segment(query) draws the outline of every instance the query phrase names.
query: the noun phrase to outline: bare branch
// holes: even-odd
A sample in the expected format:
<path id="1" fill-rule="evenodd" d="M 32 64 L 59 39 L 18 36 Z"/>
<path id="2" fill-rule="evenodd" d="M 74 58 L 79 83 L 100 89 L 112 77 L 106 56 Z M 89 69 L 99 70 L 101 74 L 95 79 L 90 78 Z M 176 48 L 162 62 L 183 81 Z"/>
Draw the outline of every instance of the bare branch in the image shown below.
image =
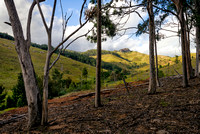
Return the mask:
<path id="1" fill-rule="evenodd" d="M 45 27 L 47 33 L 49 33 L 49 30 L 44 17 L 41 7 L 39 3 L 39 0 L 36 0 L 39 11 L 42 18 L 43 23 Z"/>
<path id="2" fill-rule="evenodd" d="M 164 9 L 166 8 L 161 8 L 155 5 L 152 6 L 162 11 L 168 12 L 177 17 L 178 18 L 179 18 L 178 15 L 170 10 Z"/>
<path id="3" fill-rule="evenodd" d="M 88 33 L 89 33 L 95 28 L 93 27 L 92 29 L 88 30 L 88 32 L 84 34 L 79 36 L 70 42 L 64 49 L 65 52 L 65 49 L 69 47 L 73 42 L 80 38 L 88 35 Z"/>
<path id="4" fill-rule="evenodd" d="M 10 26 L 12 26 L 10 22 L 3 22 L 6 24 Z"/>
<path id="5" fill-rule="evenodd" d="M 135 10 L 134 12 L 143 20 L 144 23 L 144 20 L 142 16 Z"/>
<path id="6" fill-rule="evenodd" d="M 51 22 L 50 25 L 49 30 L 52 31 L 53 24 L 55 13 L 56 6 L 57 0 L 54 0 L 54 4 L 51 18 Z"/>
<path id="7" fill-rule="evenodd" d="M 82 24 L 82 20 L 81 22 L 83 11 L 83 9 L 86 2 L 86 0 L 84 0 L 84 1 L 81 8 L 79 21 L 80 23 L 81 26 Z"/>
<path id="8" fill-rule="evenodd" d="M 36 4 L 36 0 L 35 2 L 34 0 L 29 10 L 28 18 L 27 23 L 27 31 L 26 29 L 27 35 L 27 40 L 29 43 L 28 42 L 29 46 L 30 48 L 31 40 L 31 32 L 30 34 L 31 30 L 30 27 L 31 27 L 32 13 L 34 8 Z"/>
<path id="9" fill-rule="evenodd" d="M 167 31 L 175 33 L 179 33 L 176 31 L 170 30 L 162 28 L 158 30 L 160 30 Z"/>
<path id="10" fill-rule="evenodd" d="M 107 8 L 110 7 L 108 8 L 119 9 L 123 9 L 134 8 L 138 7 L 145 6 L 144 4 L 137 4 L 139 5 L 135 5 L 123 6 L 117 7 L 113 6 L 109 5 L 111 6 L 107 6 L 101 9 Z"/>
<path id="11" fill-rule="evenodd" d="M 62 41 L 64 40 L 64 37 L 66 30 L 69 19 L 72 17 L 73 11 L 70 16 L 66 19 L 66 14 L 65 17 L 63 19 L 63 25 L 62 23 L 63 27 L 63 30 Z"/>
<path id="12" fill-rule="evenodd" d="M 50 66 L 48 71 L 52 70 L 51 69 L 56 63 L 59 59 L 61 54 L 60 52 L 57 57 L 51 65 L 52 66 Z"/>
<path id="13" fill-rule="evenodd" d="M 66 40 L 63 40 L 60 44 L 59 42 L 59 46 L 58 44 L 57 46 L 51 53 L 51 55 L 62 45 L 70 38 L 84 26 L 89 20 L 88 18 L 82 25 L 81 25 L 73 32 L 67 37 L 64 39 Z"/>

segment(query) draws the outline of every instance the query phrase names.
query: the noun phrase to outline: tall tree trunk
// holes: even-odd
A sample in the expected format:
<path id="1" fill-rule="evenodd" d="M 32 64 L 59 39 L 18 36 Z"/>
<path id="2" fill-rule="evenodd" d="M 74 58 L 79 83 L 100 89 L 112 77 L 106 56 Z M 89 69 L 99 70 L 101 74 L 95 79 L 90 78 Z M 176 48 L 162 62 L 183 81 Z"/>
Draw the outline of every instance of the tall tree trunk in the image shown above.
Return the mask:
<path id="1" fill-rule="evenodd" d="M 185 43 L 186 47 L 186 58 L 187 68 L 187 72 L 188 80 L 194 77 L 194 76 L 191 60 L 190 45 L 190 31 L 187 23 L 185 21 L 185 26 L 184 31 L 186 35 L 187 38 L 185 38 L 186 45 Z M 187 13 L 185 13 L 186 19 L 187 20 L 188 16 L 187 18 Z"/>
<path id="2" fill-rule="evenodd" d="M 199 68 L 200 62 L 199 64 L 200 57 L 199 56 L 200 52 L 199 54 L 200 48 L 200 28 L 198 25 L 196 28 L 196 68 L 195 73 L 198 78 L 199 76 L 199 72 L 200 68 L 199 70 L 200 66 Z"/>
<path id="3" fill-rule="evenodd" d="M 4 0 L 5 3 L 9 14 L 12 28 L 15 39 L 16 50 L 18 55 L 23 76 L 24 83 L 26 94 L 28 105 L 28 125 L 27 123 L 28 128 L 30 128 L 34 126 L 40 125 L 42 112 L 41 97 L 39 91 L 39 89 L 37 85 L 35 73 L 31 58 L 29 50 L 31 44 L 30 43 L 30 38 L 26 40 L 24 38 L 23 32 L 22 28 L 21 23 L 18 16 L 15 5 L 13 1 L 14 0 Z M 29 32 L 31 31 L 26 31 Z"/>
<path id="4" fill-rule="evenodd" d="M 95 99 L 95 107 L 97 107 L 101 106 L 100 89 L 101 91 L 101 77 L 100 79 L 101 75 L 101 0 L 97 0 L 97 53 L 96 68 L 96 84 Z"/>
<path id="5" fill-rule="evenodd" d="M 47 125 L 48 123 L 48 88 L 49 74 L 50 68 L 49 70 L 51 55 L 52 48 L 51 45 L 51 32 L 49 32 L 48 35 L 48 49 L 46 59 L 44 70 L 43 88 L 43 96 L 42 111 L 42 118 L 41 125 Z"/>
<path id="6" fill-rule="evenodd" d="M 158 87 L 160 87 L 160 82 L 159 77 L 158 73 L 159 75 L 158 65 L 158 61 L 157 48 L 157 43 L 155 38 L 155 51 L 156 65 L 156 82 Z"/>
<path id="7" fill-rule="evenodd" d="M 200 43 L 200 5 L 199 0 L 195 0 L 195 4 L 196 14 L 196 69 L 195 73 L 198 78 L 199 76 L 199 70 L 200 66 L 199 68 L 200 63 L 199 65 L 200 56 L 199 58 Z"/>
<path id="8" fill-rule="evenodd" d="M 181 0 L 176 6 L 177 6 L 178 16 L 179 16 L 179 20 L 181 27 L 181 40 L 182 56 L 182 61 L 183 77 L 183 87 L 187 87 L 188 85 L 187 73 L 186 56 L 187 55 L 186 50 L 186 43 L 187 43 L 185 39 L 187 38 L 185 30 L 184 31 L 186 24 L 185 26 L 185 21 L 183 11 L 183 4 Z"/>
<path id="9" fill-rule="evenodd" d="M 187 1 L 183 0 L 170 0 L 175 4 L 177 11 L 177 15 L 179 22 L 181 26 L 181 42 L 182 58 L 182 62 L 183 78 L 183 87 L 187 87 L 188 85 L 187 73 L 186 58 L 186 40 L 184 40 L 188 38 L 187 37 L 185 30 L 184 30 L 186 25 L 185 24 L 185 20 L 183 12 L 184 5 L 183 4 Z"/>
<path id="10" fill-rule="evenodd" d="M 149 55 L 150 71 L 149 87 L 148 92 L 150 94 L 154 94 L 156 91 L 156 82 L 155 67 L 154 52 L 155 35 L 155 30 L 154 19 L 153 8 L 152 4 L 152 0 L 148 0 L 148 4 L 147 6 L 149 7 L 147 7 L 149 15 Z"/>

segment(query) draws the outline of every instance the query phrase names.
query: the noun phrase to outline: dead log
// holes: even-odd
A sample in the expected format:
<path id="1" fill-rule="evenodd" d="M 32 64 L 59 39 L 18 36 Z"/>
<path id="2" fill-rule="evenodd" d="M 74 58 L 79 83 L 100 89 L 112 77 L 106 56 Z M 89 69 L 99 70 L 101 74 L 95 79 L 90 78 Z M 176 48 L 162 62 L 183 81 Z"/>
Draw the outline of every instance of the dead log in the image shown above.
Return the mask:
<path id="1" fill-rule="evenodd" d="M 22 118 L 26 116 L 26 114 L 21 114 L 23 115 L 18 115 L 14 117 L 9 118 L 11 119 L 5 120 L 0 121 L 0 125 L 2 126 L 3 125 L 8 124 L 12 122 L 14 122 L 18 119 Z"/>

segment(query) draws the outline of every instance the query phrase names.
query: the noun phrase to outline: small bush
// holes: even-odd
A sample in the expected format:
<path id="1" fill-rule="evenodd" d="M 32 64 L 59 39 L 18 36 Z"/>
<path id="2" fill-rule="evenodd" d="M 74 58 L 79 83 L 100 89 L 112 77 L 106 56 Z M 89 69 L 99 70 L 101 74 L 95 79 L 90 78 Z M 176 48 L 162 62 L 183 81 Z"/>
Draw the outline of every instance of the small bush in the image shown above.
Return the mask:
<path id="1" fill-rule="evenodd" d="M 164 72 L 162 70 L 158 69 L 158 77 L 160 78 L 165 76 Z"/>
<path id="2" fill-rule="evenodd" d="M 12 97 L 8 96 L 6 100 L 6 108 L 16 107 L 16 103 Z"/>

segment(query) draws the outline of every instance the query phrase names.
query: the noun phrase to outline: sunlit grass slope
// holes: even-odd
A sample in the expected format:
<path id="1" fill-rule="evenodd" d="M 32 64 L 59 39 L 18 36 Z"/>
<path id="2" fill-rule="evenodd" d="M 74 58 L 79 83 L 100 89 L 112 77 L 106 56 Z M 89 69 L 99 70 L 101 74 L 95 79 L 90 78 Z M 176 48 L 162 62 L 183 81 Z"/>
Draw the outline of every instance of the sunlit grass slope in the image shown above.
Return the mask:
<path id="1" fill-rule="evenodd" d="M 14 42 L 9 40 L 3 39 L 0 38 L 0 84 L 2 84 L 8 89 L 12 88 L 17 82 L 17 74 L 21 72 L 20 65 L 18 59 L 17 54 L 15 50 Z M 70 77 L 73 81 L 77 82 L 80 81 L 82 71 L 83 67 L 86 67 L 88 71 L 88 79 L 93 79 L 95 76 L 95 67 L 73 60 L 72 59 L 61 56 L 59 61 L 58 61 L 54 67 L 55 68 L 56 68 L 64 74 L 63 77 L 65 78 Z M 46 57 L 46 51 L 37 48 L 31 47 L 30 50 L 35 71 L 38 76 L 42 76 L 43 74 L 43 70 Z M 54 54 L 52 59 L 56 59 L 57 54 Z"/>
<path id="2" fill-rule="evenodd" d="M 134 51 L 128 52 L 119 52 L 115 51 L 119 56 L 111 54 L 104 54 L 102 55 L 102 59 L 103 61 L 112 63 L 117 65 L 124 69 L 128 69 L 127 70 L 136 72 L 141 71 L 145 71 L 149 69 L 149 65 L 147 65 L 140 67 L 136 69 L 133 69 L 135 68 L 131 66 L 135 64 L 139 65 L 144 63 L 149 64 L 149 56 L 146 54 L 145 54 L 138 52 Z M 166 66 L 169 62 L 171 65 L 175 63 L 174 62 L 175 58 L 174 58 L 167 56 L 158 55 L 158 59 L 159 65 L 164 66 Z M 92 56 L 90 57 L 96 58 L 96 56 Z"/>

